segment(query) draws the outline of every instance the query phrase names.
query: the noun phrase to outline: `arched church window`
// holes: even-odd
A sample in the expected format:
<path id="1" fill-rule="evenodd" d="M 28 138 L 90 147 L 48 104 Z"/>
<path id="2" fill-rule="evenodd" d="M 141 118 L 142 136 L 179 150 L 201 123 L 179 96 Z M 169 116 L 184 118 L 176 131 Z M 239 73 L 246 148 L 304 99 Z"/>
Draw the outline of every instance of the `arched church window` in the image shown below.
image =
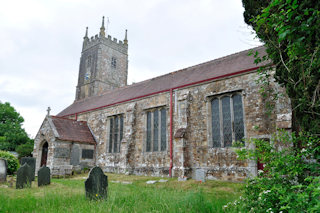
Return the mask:
<path id="1" fill-rule="evenodd" d="M 244 121 L 243 110 L 242 97 L 240 93 L 229 93 L 222 95 L 213 97 L 211 100 L 211 117 L 210 115 L 211 123 L 211 133 L 212 147 L 231 147 L 233 141 L 240 141 L 245 137 L 244 128 Z"/>
<path id="2" fill-rule="evenodd" d="M 146 152 L 159 151 L 165 151 L 167 147 L 167 125 L 166 127 L 167 112 L 166 108 L 162 107 L 161 108 L 157 108 L 147 111 L 146 114 L 147 119 L 146 126 Z"/>
<path id="3" fill-rule="evenodd" d="M 109 131 L 109 141 L 108 152 L 111 153 L 119 153 L 120 151 L 120 147 L 121 141 L 123 137 L 123 116 L 121 113 L 120 115 L 116 115 L 109 117 L 110 126 Z"/>

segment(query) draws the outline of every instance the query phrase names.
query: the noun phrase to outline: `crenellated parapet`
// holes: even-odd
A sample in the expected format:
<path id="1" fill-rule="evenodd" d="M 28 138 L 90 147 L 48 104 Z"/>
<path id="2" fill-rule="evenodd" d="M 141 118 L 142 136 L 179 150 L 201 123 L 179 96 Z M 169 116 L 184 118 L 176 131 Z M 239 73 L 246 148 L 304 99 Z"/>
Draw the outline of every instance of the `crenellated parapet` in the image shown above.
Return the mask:
<path id="1" fill-rule="evenodd" d="M 123 41 L 119 40 L 116 38 L 112 38 L 111 35 L 106 35 L 104 24 L 104 18 L 103 16 L 102 24 L 99 34 L 95 34 L 97 35 L 91 37 L 90 39 L 88 36 L 88 26 L 86 29 L 86 33 L 84 37 L 83 43 L 83 47 L 82 51 L 84 51 L 94 46 L 99 44 L 103 44 L 107 46 L 117 50 L 123 53 L 127 54 L 128 50 L 127 29 L 125 32 L 125 37 Z"/>
<path id="2" fill-rule="evenodd" d="M 99 33 L 91 37 L 88 36 L 88 26 L 86 29 L 85 35 L 83 38 L 83 43 L 80 61 L 78 83 L 76 91 L 76 100 L 78 100 L 93 96 L 99 95 L 109 90 L 125 86 L 127 85 L 128 67 L 128 48 L 127 29 L 125 32 L 124 40 L 119 40 L 108 35 L 107 30 L 108 26 L 104 27 L 104 16 L 103 18 Z"/>
<path id="3" fill-rule="evenodd" d="M 124 41 L 118 40 L 117 38 L 113 38 L 109 35 L 106 37 L 96 34 L 96 35 L 91 37 L 90 39 L 88 38 L 84 39 L 83 46 L 83 50 L 81 51 L 84 51 L 94 46 L 99 44 L 103 44 L 114 49 L 116 49 L 123 53 L 127 54 L 128 50 L 128 43 Z"/>

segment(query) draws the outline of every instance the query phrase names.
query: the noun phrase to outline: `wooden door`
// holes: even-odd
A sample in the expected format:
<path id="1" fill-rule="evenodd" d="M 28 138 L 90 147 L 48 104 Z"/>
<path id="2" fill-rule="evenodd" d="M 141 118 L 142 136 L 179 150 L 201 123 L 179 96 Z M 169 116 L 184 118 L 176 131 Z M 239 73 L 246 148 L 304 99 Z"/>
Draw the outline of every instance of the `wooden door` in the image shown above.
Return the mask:
<path id="1" fill-rule="evenodd" d="M 48 165 L 47 164 L 47 160 L 48 148 L 48 144 L 46 141 L 43 145 L 42 150 L 41 163 L 40 167 Z"/>

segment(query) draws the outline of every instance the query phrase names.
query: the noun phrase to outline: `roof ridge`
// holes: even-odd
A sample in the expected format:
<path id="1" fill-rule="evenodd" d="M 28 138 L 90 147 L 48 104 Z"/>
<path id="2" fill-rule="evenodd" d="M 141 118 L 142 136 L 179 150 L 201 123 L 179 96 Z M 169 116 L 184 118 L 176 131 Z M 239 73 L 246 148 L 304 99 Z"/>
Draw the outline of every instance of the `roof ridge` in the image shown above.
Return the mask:
<path id="1" fill-rule="evenodd" d="M 115 104 L 121 103 L 166 91 L 174 89 L 201 83 L 207 81 L 237 74 L 251 71 L 260 67 L 253 63 L 253 56 L 248 55 L 248 51 L 261 51 L 265 52 L 264 46 L 256 46 L 258 47 L 251 48 L 208 61 L 172 72 L 149 79 L 143 81 L 104 92 L 99 95 L 88 97 L 75 101 L 57 115 L 64 117 L 81 112 L 84 112 L 97 109 Z"/>
<path id="2" fill-rule="evenodd" d="M 221 57 L 211 60 L 200 63 L 189 67 L 184 68 L 170 72 L 165 74 L 148 79 L 144 80 L 140 82 L 125 86 L 125 87 L 134 85 L 134 84 L 138 84 L 149 81 L 169 75 L 171 75 L 176 73 L 185 71 L 185 70 L 201 66 L 214 62 L 221 61 L 227 58 L 229 58 L 233 56 L 240 55 L 240 54 L 249 50 L 258 49 L 264 47 L 264 45 L 262 45 L 244 50 Z M 123 88 L 125 88 L 124 87 L 120 87 Z M 121 88 L 116 88 L 119 89 Z"/>
<path id="3" fill-rule="evenodd" d="M 217 62 L 221 61 L 234 56 L 239 55 L 245 52 L 250 50 L 257 49 L 264 47 L 264 45 L 262 45 L 252 48 L 251 48 L 234 53 L 218 58 L 212 60 L 206 61 L 202 63 L 198 64 L 188 67 L 171 72 L 158 76 L 148 79 L 135 83 L 121 87 L 110 90 L 104 92 L 99 95 L 95 96 L 87 97 L 83 99 L 77 100 L 79 101 L 74 101 L 74 103 L 78 103 L 82 102 L 98 97 L 103 96 L 109 93 L 114 93 L 112 92 L 118 91 L 135 86 L 139 86 L 140 84 L 152 81 L 160 78 L 178 73 L 185 71 L 189 69 L 193 69 L 197 67 L 202 66 L 206 64 Z"/>
<path id="4" fill-rule="evenodd" d="M 86 121 L 80 121 L 68 118 L 64 117 L 49 115 L 52 117 L 50 118 L 55 118 L 67 120 L 74 121 L 78 122 L 87 123 Z"/>

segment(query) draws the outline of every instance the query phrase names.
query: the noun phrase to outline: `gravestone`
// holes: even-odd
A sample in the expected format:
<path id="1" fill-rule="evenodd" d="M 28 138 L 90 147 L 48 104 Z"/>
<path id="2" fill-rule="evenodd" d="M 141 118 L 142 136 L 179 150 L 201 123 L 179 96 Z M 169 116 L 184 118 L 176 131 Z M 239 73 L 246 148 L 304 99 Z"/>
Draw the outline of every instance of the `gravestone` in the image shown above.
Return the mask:
<path id="1" fill-rule="evenodd" d="M 205 182 L 205 170 L 203 169 L 196 169 L 195 174 L 195 180 L 203 182 Z"/>
<path id="2" fill-rule="evenodd" d="M 70 164 L 74 166 L 79 165 L 80 161 L 80 149 L 78 144 L 74 144 L 72 147 L 71 153 Z"/>
<path id="3" fill-rule="evenodd" d="M 108 185 L 108 177 L 105 175 L 100 167 L 95 167 L 90 171 L 89 176 L 89 177 L 85 182 L 85 186 L 86 196 L 87 198 L 95 200 L 100 199 L 107 199 Z"/>
<path id="4" fill-rule="evenodd" d="M 16 187 L 17 189 L 21 189 L 27 187 L 31 187 L 32 180 L 31 180 L 33 175 L 31 167 L 26 163 L 21 167 L 19 168 L 17 172 Z"/>
<path id="5" fill-rule="evenodd" d="M 2 182 L 6 182 L 7 170 L 7 163 L 6 159 L 0 158 L 0 183 Z"/>
<path id="6" fill-rule="evenodd" d="M 21 165 L 24 165 L 26 162 L 31 168 L 33 176 L 32 177 L 32 181 L 36 180 L 35 179 L 35 172 L 36 158 L 30 157 L 22 157 L 21 160 Z"/>
<path id="7" fill-rule="evenodd" d="M 38 187 L 45 185 L 49 185 L 50 183 L 50 169 L 48 167 L 45 166 L 41 167 L 38 171 Z"/>

